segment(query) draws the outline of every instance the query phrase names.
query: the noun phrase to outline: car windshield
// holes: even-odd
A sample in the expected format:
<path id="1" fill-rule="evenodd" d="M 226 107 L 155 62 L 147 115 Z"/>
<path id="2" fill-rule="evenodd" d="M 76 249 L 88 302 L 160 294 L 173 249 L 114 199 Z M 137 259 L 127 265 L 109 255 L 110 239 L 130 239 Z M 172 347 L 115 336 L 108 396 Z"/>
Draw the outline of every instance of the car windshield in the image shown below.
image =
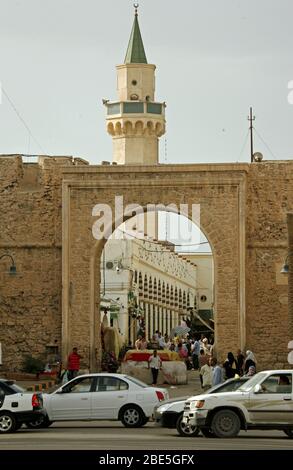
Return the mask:
<path id="1" fill-rule="evenodd" d="M 260 372 L 253 376 L 252 378 L 242 385 L 241 386 L 241 387 L 237 390 L 241 392 L 243 391 L 247 391 L 251 390 L 254 386 L 262 381 L 267 375 L 266 373 Z"/>
<path id="2" fill-rule="evenodd" d="M 210 394 L 234 391 L 238 390 L 245 382 L 249 380 L 249 379 L 242 378 L 240 379 L 230 379 L 223 383 L 215 386 L 208 390 L 206 393 Z"/>
<path id="3" fill-rule="evenodd" d="M 149 387 L 148 386 L 148 385 L 141 381 L 133 377 L 127 376 L 126 375 L 127 381 L 128 379 L 131 383 L 132 382 L 140 387 L 145 388 Z"/>

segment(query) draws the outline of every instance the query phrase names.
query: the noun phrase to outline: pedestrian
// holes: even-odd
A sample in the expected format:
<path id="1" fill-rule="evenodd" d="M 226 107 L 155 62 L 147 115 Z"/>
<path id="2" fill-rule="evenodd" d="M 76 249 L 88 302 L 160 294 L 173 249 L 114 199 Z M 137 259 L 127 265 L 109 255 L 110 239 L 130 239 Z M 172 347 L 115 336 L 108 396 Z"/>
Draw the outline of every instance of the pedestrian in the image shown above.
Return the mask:
<path id="1" fill-rule="evenodd" d="M 246 352 L 246 356 L 245 360 L 244 369 L 245 374 L 247 374 L 250 366 L 254 366 L 256 371 L 256 366 L 257 362 L 255 356 L 252 351 L 248 350 Z"/>
<path id="2" fill-rule="evenodd" d="M 227 358 L 224 363 L 223 366 L 225 370 L 225 378 L 228 379 L 233 378 L 238 372 L 238 367 L 237 362 L 232 352 L 228 352 L 227 357 Z"/>
<path id="3" fill-rule="evenodd" d="M 251 376 L 255 375 L 256 371 L 255 367 L 251 365 L 251 367 L 250 365 L 247 373 L 246 375 L 245 373 L 245 377 L 253 377 Z"/>
<path id="4" fill-rule="evenodd" d="M 159 371 L 160 370 L 162 366 L 162 362 L 158 354 L 156 348 L 153 352 L 152 356 L 149 357 L 148 362 L 148 368 L 151 368 L 152 378 L 152 384 L 155 385 L 157 384 L 157 379 Z"/>
<path id="5" fill-rule="evenodd" d="M 145 337 L 142 337 L 141 342 L 141 350 L 145 350 L 147 349 L 147 345 L 148 345 L 147 341 Z"/>
<path id="6" fill-rule="evenodd" d="M 243 371 L 245 359 L 245 357 L 241 350 L 239 348 L 237 351 L 236 361 L 237 359 L 238 369 L 239 375 L 241 376 L 243 375 Z"/>
<path id="7" fill-rule="evenodd" d="M 198 370 L 199 368 L 199 363 L 200 345 L 198 339 L 194 339 L 196 340 L 192 342 L 191 347 L 191 352 L 193 367 L 193 369 Z"/>
<path id="8" fill-rule="evenodd" d="M 217 360 L 214 356 L 212 359 L 211 357 L 211 364 L 213 373 L 212 376 L 212 386 L 218 385 L 219 384 L 223 382 L 223 372 L 222 368 L 218 365 Z"/>
<path id="9" fill-rule="evenodd" d="M 205 391 L 212 387 L 212 381 L 213 371 L 210 362 L 201 367 L 200 372 L 201 381 L 203 390 Z"/>
<path id="10" fill-rule="evenodd" d="M 135 349 L 137 350 L 141 350 L 142 348 L 142 336 L 141 338 L 140 334 L 135 342 Z"/>
<path id="11" fill-rule="evenodd" d="M 80 367 L 80 360 L 82 357 L 78 354 L 77 350 L 78 351 L 76 347 L 75 346 L 70 354 L 69 354 L 67 362 L 68 380 L 70 380 L 76 377 L 79 371 Z"/>
<path id="12" fill-rule="evenodd" d="M 153 335 L 147 346 L 147 349 L 158 349 L 159 347 L 159 345 L 155 335 Z"/>

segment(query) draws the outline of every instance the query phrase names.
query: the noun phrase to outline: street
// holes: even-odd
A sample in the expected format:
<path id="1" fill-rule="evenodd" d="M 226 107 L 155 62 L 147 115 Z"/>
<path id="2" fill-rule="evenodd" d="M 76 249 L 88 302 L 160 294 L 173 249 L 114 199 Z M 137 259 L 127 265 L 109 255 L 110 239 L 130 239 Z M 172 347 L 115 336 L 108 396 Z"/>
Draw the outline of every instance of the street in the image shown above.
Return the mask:
<path id="1" fill-rule="evenodd" d="M 100 421 L 90 423 L 78 422 L 53 424 L 50 428 L 41 430 L 31 430 L 24 427 L 15 433 L 0 436 L 0 450 L 104 450 L 222 450 L 293 450 L 293 441 L 286 437 L 282 431 L 257 431 L 241 432 L 239 437 L 231 439 L 208 439 L 201 436 L 194 438 L 179 437 L 175 429 L 158 428 L 152 423 L 148 423 L 145 427 L 136 429 L 127 429 L 119 422 Z"/>

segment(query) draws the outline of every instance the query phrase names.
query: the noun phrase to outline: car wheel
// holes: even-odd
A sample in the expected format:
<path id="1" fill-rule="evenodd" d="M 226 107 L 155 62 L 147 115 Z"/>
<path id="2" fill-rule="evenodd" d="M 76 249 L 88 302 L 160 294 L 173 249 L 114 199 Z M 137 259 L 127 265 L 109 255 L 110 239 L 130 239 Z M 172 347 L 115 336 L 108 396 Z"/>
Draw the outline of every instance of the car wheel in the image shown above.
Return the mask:
<path id="1" fill-rule="evenodd" d="M 0 414 L 0 433 L 10 433 L 15 432 L 17 428 L 17 424 L 15 418 L 11 413 L 7 412 L 4 412 Z"/>
<path id="2" fill-rule="evenodd" d="M 284 429 L 284 433 L 290 438 L 293 439 L 293 429 Z"/>
<path id="3" fill-rule="evenodd" d="M 240 420 L 238 416 L 234 411 L 227 409 L 228 410 L 223 409 L 223 410 L 218 411 L 215 415 L 212 420 L 211 429 L 214 434 L 218 437 L 225 438 L 229 438 L 237 436 L 240 430 Z"/>
<path id="4" fill-rule="evenodd" d="M 189 426 L 182 422 L 183 414 L 181 414 L 178 418 L 176 424 L 176 428 L 179 435 L 185 437 L 196 437 L 199 433 L 199 428 L 196 426 Z"/>
<path id="5" fill-rule="evenodd" d="M 32 429 L 37 429 L 46 428 L 50 426 L 53 422 L 49 420 L 47 416 L 41 416 L 35 421 L 34 421 L 26 423 L 27 428 Z"/>
<path id="6" fill-rule="evenodd" d="M 201 428 L 200 430 L 204 437 L 209 438 L 215 438 L 216 436 L 212 431 L 211 429 L 207 428 Z"/>
<path id="7" fill-rule="evenodd" d="M 121 420 L 122 424 L 126 427 L 141 427 L 143 424 L 146 417 L 140 408 L 134 405 L 130 405 L 126 407 L 122 410 L 121 416 Z"/>

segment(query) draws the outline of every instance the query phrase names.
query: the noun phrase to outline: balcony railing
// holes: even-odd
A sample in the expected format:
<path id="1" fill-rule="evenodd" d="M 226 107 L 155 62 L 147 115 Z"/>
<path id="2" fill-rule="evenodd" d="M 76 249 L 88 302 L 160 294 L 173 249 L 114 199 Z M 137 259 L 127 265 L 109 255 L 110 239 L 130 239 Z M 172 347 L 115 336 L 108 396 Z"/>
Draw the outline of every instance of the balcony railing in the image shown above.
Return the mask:
<path id="1" fill-rule="evenodd" d="M 107 115 L 109 116 L 125 114 L 153 114 L 162 115 L 164 112 L 164 106 L 162 103 L 135 101 L 129 101 L 125 102 L 120 102 L 108 103 L 106 104 L 107 108 Z"/>

